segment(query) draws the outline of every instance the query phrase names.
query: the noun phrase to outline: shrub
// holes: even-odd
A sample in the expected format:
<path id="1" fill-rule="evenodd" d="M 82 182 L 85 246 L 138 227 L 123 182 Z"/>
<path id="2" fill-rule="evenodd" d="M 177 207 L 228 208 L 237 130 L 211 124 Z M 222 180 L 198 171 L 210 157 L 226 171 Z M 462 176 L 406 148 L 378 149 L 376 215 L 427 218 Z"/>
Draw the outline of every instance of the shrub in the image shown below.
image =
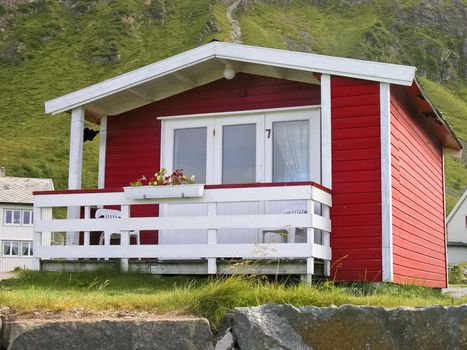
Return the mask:
<path id="1" fill-rule="evenodd" d="M 453 266 L 449 271 L 449 283 L 452 284 L 458 284 L 463 283 L 466 279 L 467 281 L 467 261 L 456 266 Z"/>

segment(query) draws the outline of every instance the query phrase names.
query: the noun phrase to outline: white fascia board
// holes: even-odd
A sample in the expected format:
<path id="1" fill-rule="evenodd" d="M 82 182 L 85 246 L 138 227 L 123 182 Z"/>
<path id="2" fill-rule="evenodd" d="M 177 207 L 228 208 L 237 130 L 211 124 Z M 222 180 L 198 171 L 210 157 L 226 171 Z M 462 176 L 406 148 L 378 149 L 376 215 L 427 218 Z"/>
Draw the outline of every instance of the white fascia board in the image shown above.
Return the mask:
<path id="1" fill-rule="evenodd" d="M 215 53 L 217 58 L 228 60 L 236 60 L 246 62 L 273 66 L 298 70 L 310 71 L 320 73 L 383 82 L 400 85 L 410 86 L 415 78 L 416 67 L 408 66 L 338 57 L 306 53 L 266 48 L 218 42 L 215 42 Z"/>
<path id="2" fill-rule="evenodd" d="M 415 67 L 328 56 L 251 46 L 218 42 L 212 42 L 146 66 L 62 96 L 46 102 L 45 107 L 45 112 L 55 114 L 75 108 L 161 77 L 208 60 L 214 58 L 221 60 L 245 62 L 297 70 L 321 73 L 409 86 L 415 77 Z"/>
<path id="3" fill-rule="evenodd" d="M 214 43 L 210 43 L 190 50 L 157 62 L 126 73 L 104 81 L 73 92 L 46 102 L 45 105 L 45 112 L 55 114 L 69 110 L 74 108 L 108 96 L 144 83 L 187 67 L 192 66 L 210 59 L 214 57 Z"/>

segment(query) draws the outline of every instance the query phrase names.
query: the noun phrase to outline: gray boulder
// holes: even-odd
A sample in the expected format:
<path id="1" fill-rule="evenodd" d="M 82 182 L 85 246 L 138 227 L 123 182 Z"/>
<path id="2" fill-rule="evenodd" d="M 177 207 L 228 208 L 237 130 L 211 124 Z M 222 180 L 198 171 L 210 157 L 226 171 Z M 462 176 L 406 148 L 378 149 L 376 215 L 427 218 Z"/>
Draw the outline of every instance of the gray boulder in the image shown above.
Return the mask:
<path id="1" fill-rule="evenodd" d="M 389 349 L 467 349 L 467 305 L 456 307 L 446 307 L 436 306 L 417 308 L 405 308 L 387 309 L 379 307 L 364 307 L 348 305 L 324 308 L 312 307 L 303 307 L 299 308 L 288 305 L 265 305 L 254 308 L 236 308 L 233 330 L 237 343 L 241 350 L 272 349 L 277 350 L 322 349 Z"/>
<path id="2" fill-rule="evenodd" d="M 9 350 L 24 349 L 65 349 L 72 350 L 91 349 L 98 350 L 102 349 L 125 350 L 133 349 L 194 350 L 201 350 L 212 349 L 212 335 L 208 321 L 204 319 L 134 320 L 103 319 L 86 321 L 80 320 L 59 321 L 55 320 L 25 320 L 4 322 L 2 332 L 2 347 Z"/>

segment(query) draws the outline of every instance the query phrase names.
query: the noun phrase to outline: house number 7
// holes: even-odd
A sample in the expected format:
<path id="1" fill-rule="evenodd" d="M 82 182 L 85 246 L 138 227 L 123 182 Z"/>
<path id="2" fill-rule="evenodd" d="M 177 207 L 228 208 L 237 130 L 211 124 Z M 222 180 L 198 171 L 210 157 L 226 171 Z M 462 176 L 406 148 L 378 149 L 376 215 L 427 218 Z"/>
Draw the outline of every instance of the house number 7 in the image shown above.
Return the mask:
<path id="1" fill-rule="evenodd" d="M 267 133 L 267 138 L 269 139 L 271 135 L 271 129 L 265 129 L 265 130 Z"/>

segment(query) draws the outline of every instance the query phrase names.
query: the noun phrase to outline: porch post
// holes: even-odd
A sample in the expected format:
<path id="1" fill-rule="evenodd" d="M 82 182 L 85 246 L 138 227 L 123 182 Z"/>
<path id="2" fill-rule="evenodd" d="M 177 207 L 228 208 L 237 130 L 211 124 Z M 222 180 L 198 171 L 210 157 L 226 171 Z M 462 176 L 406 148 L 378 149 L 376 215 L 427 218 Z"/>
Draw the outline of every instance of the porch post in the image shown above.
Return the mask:
<path id="1" fill-rule="evenodd" d="M 322 74 L 321 79 L 321 121 L 322 155 L 322 185 L 332 189 L 332 149 L 331 126 L 331 78 L 329 74 Z M 323 231 L 322 236 L 322 245 L 330 247 L 330 233 Z M 330 269 L 331 261 L 327 260 L 324 263 L 324 276 L 330 276 Z M 322 216 L 330 219 L 330 208 L 326 206 L 322 205 Z"/>
<path id="2" fill-rule="evenodd" d="M 102 116 L 100 122 L 100 130 L 99 134 L 100 138 L 99 151 L 99 156 L 98 177 L 98 188 L 105 188 L 105 172 L 106 156 L 107 122 L 107 116 Z"/>
<path id="3" fill-rule="evenodd" d="M 321 74 L 321 128 L 322 150 L 322 174 L 321 184 L 331 189 L 332 187 L 332 170 L 331 166 L 332 162 L 332 155 L 331 124 L 331 78 L 329 74 Z"/>
<path id="4" fill-rule="evenodd" d="M 75 189 L 81 189 L 82 181 L 82 170 L 83 148 L 83 142 L 84 120 L 85 112 L 84 105 L 76 108 L 72 109 L 71 116 L 70 141 L 69 166 L 68 185 L 68 189 L 72 190 Z M 79 237 L 78 232 L 67 232 L 66 243 L 68 245 L 79 245 Z M 78 219 L 80 214 L 79 207 L 68 207 L 67 216 L 68 219 Z"/>

